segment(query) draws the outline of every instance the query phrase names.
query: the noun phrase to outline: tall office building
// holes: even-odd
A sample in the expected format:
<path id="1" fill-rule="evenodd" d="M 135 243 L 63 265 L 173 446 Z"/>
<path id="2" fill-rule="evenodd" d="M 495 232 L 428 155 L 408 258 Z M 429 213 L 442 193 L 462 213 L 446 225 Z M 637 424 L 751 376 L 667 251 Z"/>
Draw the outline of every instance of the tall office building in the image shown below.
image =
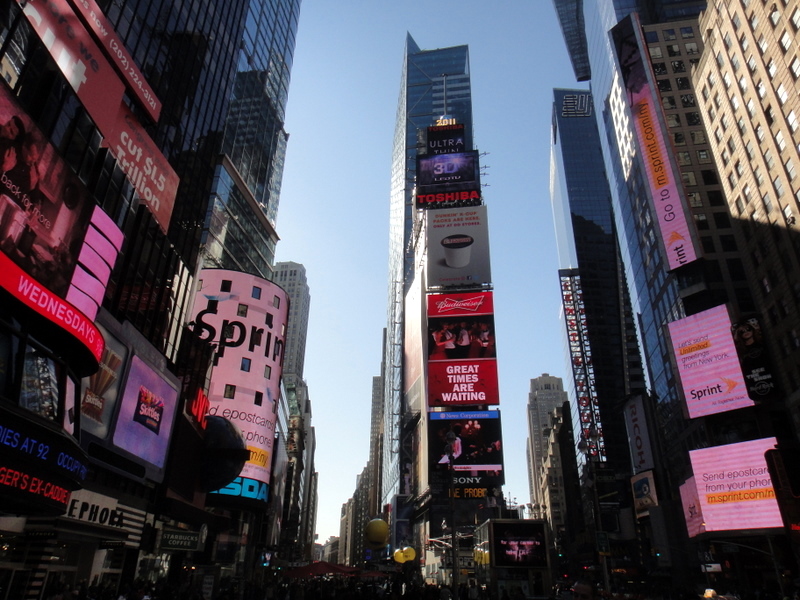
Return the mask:
<path id="1" fill-rule="evenodd" d="M 280 262 L 275 265 L 274 281 L 287 291 L 291 300 L 288 331 L 286 337 L 286 353 L 284 363 L 284 372 L 293 374 L 302 380 L 311 300 L 310 289 L 307 282 L 305 267 L 301 264 L 293 262 Z"/>
<path id="2" fill-rule="evenodd" d="M 540 482 L 543 466 L 547 459 L 546 444 L 548 433 L 552 426 L 553 411 L 563 405 L 568 399 L 568 393 L 564 391 L 562 379 L 545 373 L 539 377 L 531 380 L 527 406 L 528 428 L 528 446 L 527 450 L 530 497 L 530 503 L 540 506 L 546 502 L 542 497 Z"/>
<path id="3" fill-rule="evenodd" d="M 422 225 L 415 219 L 415 184 L 417 152 L 424 148 L 424 132 L 439 116 L 450 115 L 459 123 L 463 123 L 465 148 L 472 148 L 472 112 L 468 50 L 467 46 L 422 51 L 409 34 L 406 41 L 392 153 L 389 229 L 389 275 L 387 329 L 383 353 L 384 371 L 383 437 L 382 459 L 381 503 L 385 506 L 400 492 L 402 462 L 407 461 L 406 450 L 401 447 L 403 417 L 405 410 L 403 401 L 404 387 L 403 358 L 404 332 L 404 301 L 414 279 L 415 241 Z"/>

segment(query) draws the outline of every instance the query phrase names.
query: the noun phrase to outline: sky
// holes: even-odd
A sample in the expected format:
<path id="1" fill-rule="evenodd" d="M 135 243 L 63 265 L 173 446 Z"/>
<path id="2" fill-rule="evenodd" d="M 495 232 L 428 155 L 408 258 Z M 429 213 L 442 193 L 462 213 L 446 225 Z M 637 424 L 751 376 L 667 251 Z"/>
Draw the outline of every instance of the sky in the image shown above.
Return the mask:
<path id="1" fill-rule="evenodd" d="M 389 200 L 391 153 L 406 35 L 410 33 L 422 50 L 469 45 L 475 146 L 482 154 L 484 202 L 488 209 L 506 481 L 504 495 L 520 503 L 530 502 L 526 464 L 527 402 L 531 379 L 545 373 L 566 378 L 554 229 L 549 189 L 552 88 L 585 88 L 575 80 L 551 0 L 303 0 L 285 125 L 289 138 L 277 225 L 277 260 L 303 263 L 312 295 L 304 374 L 309 387 L 317 446 L 315 458 L 319 479 L 318 542 L 339 535 L 340 508 L 351 497 L 368 457 L 372 378 L 380 373 L 382 331 L 386 324 L 388 293 Z"/>

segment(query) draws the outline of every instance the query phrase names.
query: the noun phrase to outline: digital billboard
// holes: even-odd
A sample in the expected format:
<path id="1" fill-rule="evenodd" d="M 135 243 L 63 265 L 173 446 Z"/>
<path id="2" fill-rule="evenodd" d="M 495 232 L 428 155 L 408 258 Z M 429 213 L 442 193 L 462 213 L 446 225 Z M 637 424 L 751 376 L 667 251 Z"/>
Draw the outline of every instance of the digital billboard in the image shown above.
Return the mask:
<path id="1" fill-rule="evenodd" d="M 448 411 L 428 413 L 428 442 L 429 476 L 431 482 L 444 487 L 448 477 L 453 477 L 455 487 L 488 487 L 502 484 L 504 475 L 503 470 L 503 455 L 500 413 L 496 411 Z M 452 453 L 452 466 L 450 462 L 450 453 Z"/>
<path id="2" fill-rule="evenodd" d="M 113 445 L 160 469 L 164 468 L 166 457 L 175 416 L 178 396 L 178 389 L 160 373 L 151 367 L 138 356 L 134 355 L 131 361 L 113 433 Z"/>
<path id="3" fill-rule="evenodd" d="M 125 367 L 128 361 L 128 348 L 101 325 L 97 325 L 105 341 L 105 346 L 98 370 L 85 380 L 83 394 L 80 404 L 81 424 L 82 431 L 89 433 L 101 439 L 106 439 L 111 431 L 111 423 L 120 394 L 122 380 Z"/>
<path id="4" fill-rule="evenodd" d="M 427 212 L 427 248 L 428 252 L 427 271 L 427 288 L 455 285 L 491 283 L 491 275 L 487 210 L 485 206 L 443 209 Z"/>
<path id="5" fill-rule="evenodd" d="M 653 471 L 645 471 L 635 475 L 631 479 L 631 484 L 633 495 L 634 508 L 637 518 L 640 518 L 649 515 L 650 508 L 654 506 L 658 506 L 658 499 L 654 479 Z"/>
<path id="6" fill-rule="evenodd" d="M 200 272 L 198 289 L 192 313 L 195 334 L 216 345 L 208 399 L 209 403 L 208 414 L 227 418 L 242 431 L 250 456 L 239 477 L 226 487 L 216 491 L 214 495 L 233 496 L 266 503 L 269 499 L 269 488 L 275 434 L 276 406 L 279 396 L 289 305 L 288 293 L 272 282 L 250 274 L 222 269 L 206 269 Z"/>
<path id="7" fill-rule="evenodd" d="M 707 531 L 745 530 L 782 527 L 783 523 L 765 456 L 766 452 L 777 445 L 776 438 L 766 438 L 689 451 L 696 489 L 698 504 Z"/>
<path id="8" fill-rule="evenodd" d="M 757 317 L 751 315 L 742 318 L 732 324 L 731 329 L 739 361 L 745 380 L 749 397 L 753 400 L 761 402 L 778 399 L 780 395 L 780 391 L 777 385 L 777 378 L 774 373 L 774 368 L 764 339 L 760 321 Z"/>
<path id="9" fill-rule="evenodd" d="M 721 305 L 668 324 L 678 373 L 690 419 L 754 405 L 749 397 L 731 333 L 731 324 L 726 305 Z"/>
<path id="10" fill-rule="evenodd" d="M 491 292 L 436 294 L 428 295 L 428 406 L 440 406 L 499 405 L 499 399 L 493 307 L 493 296 Z"/>
<path id="11" fill-rule="evenodd" d="M 665 142 L 665 136 L 660 115 L 660 102 L 654 94 L 654 78 L 650 72 L 649 62 L 643 59 L 641 49 L 643 45 L 638 19 L 629 15 L 613 28 L 612 33 L 623 82 L 631 110 L 640 159 L 644 169 L 644 175 L 650 190 L 652 204 L 669 269 L 674 269 L 697 259 L 690 226 L 684 207 L 685 202 L 679 177 L 679 171 L 673 163 L 673 154 Z"/>
<path id="12" fill-rule="evenodd" d="M 428 127 L 427 130 L 427 150 L 428 154 L 438 154 L 461 153 L 467 150 L 466 146 L 465 125 L 462 123 Z"/>
<path id="13" fill-rule="evenodd" d="M 43 10 L 41 4 L 17 0 L 30 25 L 44 43 L 57 65 L 105 139 L 103 143 L 107 145 L 144 204 L 149 208 L 162 231 L 166 232 L 172 212 L 179 180 L 166 159 L 130 110 L 123 102 L 124 84 L 66 0 L 49 0 Z M 124 62 L 122 48 L 109 49 Z M 146 83 L 135 84 L 143 96 Z"/>
<path id="14" fill-rule="evenodd" d="M 492 528 L 490 558 L 493 566 L 503 568 L 547 568 L 547 560 L 548 550 L 544 522 L 531 520 L 503 522 L 505 520 L 494 520 L 489 522 Z"/>
<path id="15" fill-rule="evenodd" d="M 679 488 L 684 517 L 689 537 L 693 537 L 705 532 L 705 524 L 698 493 L 695 477 L 693 476 L 687 479 Z"/>
<path id="16" fill-rule="evenodd" d="M 480 204 L 480 191 L 479 160 L 477 150 L 443 154 L 417 155 L 416 195 L 417 193 L 417 208 L 437 208 L 450 205 L 473 206 Z"/>

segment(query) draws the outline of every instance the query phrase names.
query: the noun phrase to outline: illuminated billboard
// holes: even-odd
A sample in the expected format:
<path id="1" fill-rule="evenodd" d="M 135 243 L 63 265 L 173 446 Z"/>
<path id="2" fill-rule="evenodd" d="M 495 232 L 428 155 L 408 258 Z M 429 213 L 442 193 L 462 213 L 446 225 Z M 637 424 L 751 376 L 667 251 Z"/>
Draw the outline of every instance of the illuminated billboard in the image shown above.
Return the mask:
<path id="1" fill-rule="evenodd" d="M 669 268 L 674 269 L 698 259 L 692 237 L 692 231 L 684 208 L 685 201 L 677 167 L 673 163 L 673 154 L 667 144 L 661 117 L 659 95 L 654 93 L 654 78 L 650 72 L 649 62 L 643 59 L 641 50 L 643 43 L 638 19 L 630 15 L 613 28 L 612 32 L 627 98 L 630 104 L 640 160 L 644 170 L 643 174 L 650 191 L 652 206 Z"/>
<path id="2" fill-rule="evenodd" d="M 732 324 L 731 329 L 739 361 L 745 380 L 749 397 L 755 401 L 763 402 L 780 398 L 780 391 L 777 385 L 777 378 L 774 372 L 774 368 L 764 339 L 760 321 L 757 317 L 751 315 L 743 318 Z"/>
<path id="3" fill-rule="evenodd" d="M 448 477 L 452 477 L 456 487 L 488 487 L 503 484 L 503 455 L 500 413 L 496 411 L 447 411 L 428 413 L 428 443 L 429 477 L 431 482 L 443 487 Z M 449 461 L 452 453 L 452 467 Z"/>
<path id="4" fill-rule="evenodd" d="M 490 557 L 491 563 L 494 567 L 509 568 L 548 568 L 547 560 L 548 550 L 544 522 L 531 520 L 503 520 L 499 519 L 490 521 L 491 531 L 490 535 L 491 543 Z"/>
<path id="5" fill-rule="evenodd" d="M 477 150 L 453 153 L 418 155 L 416 184 L 417 208 L 438 208 L 448 206 L 475 206 L 480 204 L 480 191 L 479 160 Z"/>
<path id="6" fill-rule="evenodd" d="M 699 510 L 702 516 L 706 531 L 746 530 L 783 527 L 783 523 L 765 456 L 766 452 L 777 445 L 776 438 L 766 438 L 690 451 L 690 460 L 693 472 Z"/>
<path id="7" fill-rule="evenodd" d="M 105 342 L 105 346 L 98 371 L 85 380 L 83 393 L 80 404 L 81 424 L 81 430 L 102 439 L 108 438 L 111 428 L 111 423 L 120 394 L 121 384 L 124 370 L 128 360 L 129 349 L 105 328 L 98 324 L 99 330 L 103 336 Z"/>
<path id="8" fill-rule="evenodd" d="M 654 479 L 653 471 L 645 471 L 631 477 L 631 484 L 633 495 L 634 508 L 637 518 L 648 516 L 650 508 L 654 506 L 658 506 L 658 499 Z"/>
<path id="9" fill-rule="evenodd" d="M 705 525 L 697 488 L 695 477 L 691 476 L 679 488 L 684 517 L 689 537 L 693 537 L 705 532 Z"/>
<path id="10" fill-rule="evenodd" d="M 493 307 L 493 296 L 491 292 L 436 294 L 428 295 L 428 406 L 445 406 L 494 405 L 499 404 L 499 399 Z"/>
<path id="11" fill-rule="evenodd" d="M 427 246 L 428 250 L 427 273 L 428 288 L 455 285 L 491 283 L 491 275 L 487 210 L 485 205 L 474 207 L 444 209 L 427 212 Z"/>
<path id="12" fill-rule="evenodd" d="M 130 110 L 123 102 L 124 84 L 66 0 L 49 0 L 44 11 L 39 3 L 18 1 L 30 25 L 43 41 L 60 70 L 105 139 L 103 143 L 107 146 L 144 204 L 149 208 L 162 231 L 166 232 L 172 212 L 179 179 L 166 159 Z M 134 84 L 144 98 L 146 83 Z M 122 48 L 109 50 L 124 61 Z M 151 101 L 145 101 L 146 108 L 153 109 Z"/>
<path id="13" fill-rule="evenodd" d="M 466 147 L 465 125 L 462 123 L 428 127 L 427 130 L 427 150 L 428 154 L 438 154 L 461 153 L 468 149 Z"/>
<path id="14" fill-rule="evenodd" d="M 226 418 L 242 431 L 250 456 L 239 477 L 226 487 L 216 491 L 216 495 L 233 496 L 266 503 L 269 499 L 269 488 L 275 434 L 276 406 L 279 396 L 289 305 L 288 293 L 272 282 L 250 274 L 222 269 L 206 269 L 200 272 L 198 289 L 192 314 L 196 334 L 215 345 L 214 365 L 208 397 L 209 405 L 208 414 Z"/>
<path id="15" fill-rule="evenodd" d="M 731 333 L 731 323 L 726 306 L 722 305 L 668 324 L 678 373 L 690 419 L 750 406 L 754 403 L 749 397 Z"/>
<path id="16" fill-rule="evenodd" d="M 178 390 L 174 383 L 166 379 L 164 375 L 151 367 L 138 356 L 132 357 L 113 433 L 113 445 L 160 469 L 164 468 L 177 405 Z"/>

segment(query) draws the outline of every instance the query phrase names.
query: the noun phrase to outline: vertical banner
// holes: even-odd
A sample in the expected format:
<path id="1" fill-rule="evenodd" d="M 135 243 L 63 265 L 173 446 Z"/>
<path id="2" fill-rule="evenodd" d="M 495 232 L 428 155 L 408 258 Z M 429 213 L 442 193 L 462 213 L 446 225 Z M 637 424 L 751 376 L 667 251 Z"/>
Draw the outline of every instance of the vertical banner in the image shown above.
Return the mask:
<path id="1" fill-rule="evenodd" d="M 635 474 L 655 467 L 650 439 L 645 417 L 643 399 L 641 395 L 637 395 L 626 402 L 624 410 L 626 426 L 633 469 Z"/>

